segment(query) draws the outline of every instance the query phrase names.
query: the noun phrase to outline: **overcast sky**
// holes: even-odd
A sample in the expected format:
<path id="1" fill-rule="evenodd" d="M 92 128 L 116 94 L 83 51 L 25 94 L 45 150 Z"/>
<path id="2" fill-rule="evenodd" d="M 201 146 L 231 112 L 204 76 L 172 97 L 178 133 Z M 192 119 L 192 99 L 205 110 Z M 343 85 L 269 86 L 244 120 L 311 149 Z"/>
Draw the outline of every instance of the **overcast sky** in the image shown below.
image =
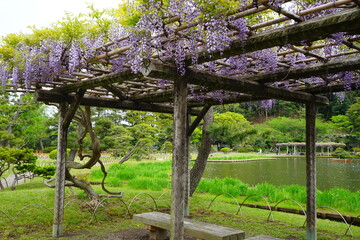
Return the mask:
<path id="1" fill-rule="evenodd" d="M 113 8 L 117 6 L 122 0 L 0 0 L 0 36 L 3 36 L 9 33 L 17 33 L 21 32 L 26 33 L 30 32 L 27 27 L 35 25 L 37 28 L 46 27 L 59 20 L 61 20 L 65 13 L 65 11 L 74 13 L 87 12 L 87 3 L 94 4 L 96 9 Z"/>

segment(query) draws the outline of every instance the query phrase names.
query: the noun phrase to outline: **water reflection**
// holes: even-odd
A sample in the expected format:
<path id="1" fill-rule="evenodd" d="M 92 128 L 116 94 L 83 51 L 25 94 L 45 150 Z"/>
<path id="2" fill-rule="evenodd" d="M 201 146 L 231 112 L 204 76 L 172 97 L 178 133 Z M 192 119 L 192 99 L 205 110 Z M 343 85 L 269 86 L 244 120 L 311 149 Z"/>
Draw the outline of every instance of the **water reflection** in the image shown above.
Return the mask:
<path id="1" fill-rule="evenodd" d="M 305 158 L 279 158 L 275 160 L 264 160 L 248 162 L 232 163 L 208 163 L 204 174 L 204 178 L 215 178 L 213 177 L 223 178 L 228 177 L 237 178 L 248 184 L 253 185 L 265 182 L 277 185 L 288 185 L 292 184 L 305 185 L 306 181 L 306 170 Z M 331 161 L 327 158 L 317 158 L 317 185 L 318 189 L 322 190 L 337 187 L 345 188 L 354 191 L 360 190 L 360 161 L 354 161 L 350 163 L 334 162 Z"/>

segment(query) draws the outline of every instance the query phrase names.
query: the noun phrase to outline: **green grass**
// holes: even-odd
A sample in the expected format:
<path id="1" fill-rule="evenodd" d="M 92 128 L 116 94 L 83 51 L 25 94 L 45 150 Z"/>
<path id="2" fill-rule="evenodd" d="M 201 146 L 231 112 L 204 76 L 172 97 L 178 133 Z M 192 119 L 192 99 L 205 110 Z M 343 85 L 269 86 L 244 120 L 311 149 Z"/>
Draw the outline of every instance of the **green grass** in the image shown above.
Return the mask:
<path id="1" fill-rule="evenodd" d="M 204 179 L 200 181 L 197 191 L 200 192 L 214 194 L 229 194 L 235 197 L 243 197 L 254 195 L 251 199 L 253 201 L 263 201 L 263 197 L 270 203 L 275 204 L 284 199 L 291 199 L 299 203 L 305 207 L 306 203 L 306 190 L 305 186 L 293 185 L 276 186 L 266 183 L 262 183 L 255 186 L 250 186 L 237 179 L 229 178 L 220 179 L 216 178 L 213 179 Z M 106 181 L 108 187 L 128 187 L 139 190 L 150 190 L 159 191 L 171 188 L 171 161 L 167 161 L 153 162 L 129 162 L 129 164 L 117 165 L 117 164 L 109 166 L 108 177 Z M 335 208 L 346 213 L 352 213 L 356 216 L 360 214 L 360 191 L 354 192 L 345 189 L 336 188 L 317 192 L 317 202 L 318 206 L 327 206 Z M 101 170 L 93 170 L 90 179 L 92 181 L 101 181 L 102 175 Z"/>
<path id="2" fill-rule="evenodd" d="M 76 235 L 77 239 L 107 239 L 107 234 L 131 228 L 142 228 L 143 225 L 132 221 L 127 214 L 125 204 L 130 207 L 131 214 L 155 210 L 155 204 L 162 211 L 167 211 L 171 205 L 170 188 L 171 161 L 153 162 L 130 162 L 123 165 L 107 165 L 109 176 L 106 181 L 111 190 L 124 192 L 123 202 L 118 199 L 106 199 L 103 206 L 99 207 L 93 220 L 92 210 L 83 202 L 88 201 L 82 191 L 76 189 L 76 196 L 68 189 L 66 189 L 64 227 L 66 235 Z M 295 200 L 305 207 L 306 193 L 305 187 L 294 185 L 277 187 L 266 183 L 255 186 L 250 186 L 236 179 L 226 178 L 220 179 L 202 180 L 195 195 L 191 199 L 191 214 L 195 220 L 206 221 L 225 226 L 241 229 L 245 231 L 247 237 L 263 234 L 279 238 L 304 239 L 306 230 L 302 227 L 305 220 L 304 216 L 277 212 L 273 212 L 274 221 L 267 222 L 269 211 L 265 210 L 242 207 L 241 214 L 237 215 L 238 207 L 235 202 L 244 202 L 265 205 L 264 199 L 257 195 L 263 196 L 273 206 L 279 199 L 290 198 Z M 36 178 L 31 182 L 19 185 L 15 191 L 6 190 L 0 192 L 0 239 L 51 239 L 54 190 L 44 186 L 42 179 Z M 333 189 L 326 191 L 318 192 L 318 206 L 331 205 L 342 213 L 356 216 L 360 215 L 360 191 L 354 192 L 342 189 Z M 318 239 L 351 239 L 347 236 L 343 236 L 346 230 L 345 224 L 318 219 Z M 95 169 L 90 177 L 91 181 L 98 181 L 102 179 L 102 173 Z M 279 206 L 299 209 L 298 205 L 290 201 L 284 201 Z M 353 226 L 352 230 L 354 235 L 353 239 L 360 239 L 360 228 Z M 103 193 L 100 186 L 95 184 L 94 188 L 98 193 Z M 214 200 L 209 210 L 209 203 Z M 70 239 L 68 236 L 61 239 Z M 323 210 L 331 212 L 328 208 Z M 255 195 L 246 199 L 251 194 Z"/>
<path id="3" fill-rule="evenodd" d="M 305 220 L 305 216 L 277 212 L 273 212 L 274 221 L 266 221 L 270 211 L 243 207 L 240 214 L 236 214 L 238 208 L 233 199 L 227 195 L 217 197 L 209 209 L 210 202 L 217 196 L 212 194 L 206 194 L 198 192 L 191 199 L 191 216 L 196 220 L 209 222 L 238 229 L 245 230 L 247 238 L 256 235 L 267 235 L 280 238 L 304 239 L 306 230 L 302 227 Z M 1 205 L 0 212 L 4 212 L 10 217 L 11 221 L 6 218 L 4 214 L 0 214 L 0 239 L 51 239 L 52 223 L 52 213 L 54 189 L 50 189 L 44 186 L 41 179 L 36 179 L 32 182 L 18 186 L 16 191 L 5 190 L 0 192 Z M 64 226 L 65 234 L 77 239 L 107 239 L 107 234 L 133 228 L 143 228 L 143 225 L 132 221 L 128 215 L 124 205 L 119 199 L 108 199 L 104 201 L 104 206 L 98 209 L 94 219 L 92 219 L 92 211 L 84 203 L 85 199 L 78 189 L 78 196 L 74 196 L 67 188 L 65 195 L 65 207 Z M 155 210 L 155 201 L 161 211 L 168 211 L 171 201 L 169 191 L 159 190 L 136 190 L 126 186 L 116 189 L 125 192 L 122 200 L 128 207 L 131 203 L 130 210 L 131 214 Z M 360 228 L 352 226 L 353 237 L 344 236 L 346 229 L 345 224 L 318 219 L 318 240 L 337 239 L 360 239 Z M 231 185 L 240 184 L 228 178 L 226 182 Z M 263 185 L 258 191 L 269 191 Z M 97 192 L 102 192 L 99 186 L 94 186 Z M 243 198 L 237 197 L 239 203 Z M 65 236 L 61 239 L 71 239 Z"/>

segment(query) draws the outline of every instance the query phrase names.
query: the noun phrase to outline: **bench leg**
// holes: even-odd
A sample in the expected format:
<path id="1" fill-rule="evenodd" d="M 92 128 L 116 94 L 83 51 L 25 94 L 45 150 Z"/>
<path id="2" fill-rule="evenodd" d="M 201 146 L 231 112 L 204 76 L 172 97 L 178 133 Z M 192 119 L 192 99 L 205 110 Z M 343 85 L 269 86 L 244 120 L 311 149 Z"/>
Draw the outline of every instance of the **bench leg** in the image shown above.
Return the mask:
<path id="1" fill-rule="evenodd" d="M 146 227 L 150 232 L 150 236 L 149 240 L 162 240 L 166 239 L 167 235 L 167 231 L 164 229 L 158 228 L 153 226 L 147 225 Z"/>

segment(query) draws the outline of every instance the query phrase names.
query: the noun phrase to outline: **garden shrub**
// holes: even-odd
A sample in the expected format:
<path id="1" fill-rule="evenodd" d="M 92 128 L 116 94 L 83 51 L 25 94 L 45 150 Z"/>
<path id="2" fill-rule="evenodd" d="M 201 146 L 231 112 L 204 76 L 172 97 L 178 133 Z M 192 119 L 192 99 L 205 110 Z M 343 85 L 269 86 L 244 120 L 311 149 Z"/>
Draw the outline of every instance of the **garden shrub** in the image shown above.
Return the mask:
<path id="1" fill-rule="evenodd" d="M 49 158 L 55 160 L 57 159 L 57 149 L 52 150 L 49 154 Z M 67 153 L 66 158 L 68 158 L 70 153 L 70 149 L 67 149 Z"/>
<path id="2" fill-rule="evenodd" d="M 45 153 L 49 153 L 57 148 L 56 146 L 51 146 L 53 147 L 48 147 L 44 148 L 43 152 Z"/>
<path id="3" fill-rule="evenodd" d="M 222 148 L 219 150 L 225 154 L 230 152 L 233 150 L 230 148 Z"/>
<path id="4" fill-rule="evenodd" d="M 344 148 L 338 148 L 331 154 L 333 157 L 344 158 L 351 157 L 351 154 L 343 149 Z"/>

